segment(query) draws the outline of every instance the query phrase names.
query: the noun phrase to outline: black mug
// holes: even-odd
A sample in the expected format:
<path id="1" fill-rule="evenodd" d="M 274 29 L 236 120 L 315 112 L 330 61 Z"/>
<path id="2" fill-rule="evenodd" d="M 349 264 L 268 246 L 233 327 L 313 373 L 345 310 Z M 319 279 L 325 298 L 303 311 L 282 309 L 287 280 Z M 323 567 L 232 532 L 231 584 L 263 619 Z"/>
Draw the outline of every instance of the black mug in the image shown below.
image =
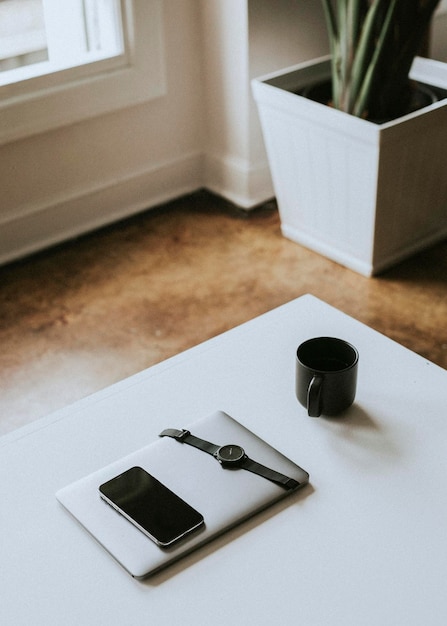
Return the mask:
<path id="1" fill-rule="evenodd" d="M 330 416 L 339 414 L 353 404 L 355 398 L 359 355 L 356 348 L 344 340 L 332 337 L 318 337 L 306 341 L 297 348 L 296 369 L 296 395 L 298 400 L 307 410 L 310 417 L 318 417 L 322 414 Z"/>

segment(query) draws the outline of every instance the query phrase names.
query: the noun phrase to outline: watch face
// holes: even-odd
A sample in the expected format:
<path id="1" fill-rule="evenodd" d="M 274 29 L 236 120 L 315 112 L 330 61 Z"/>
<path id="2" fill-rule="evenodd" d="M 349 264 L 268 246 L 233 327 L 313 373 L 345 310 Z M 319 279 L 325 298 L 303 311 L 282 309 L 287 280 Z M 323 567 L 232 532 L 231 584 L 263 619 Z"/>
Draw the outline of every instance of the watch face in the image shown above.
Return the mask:
<path id="1" fill-rule="evenodd" d="M 225 445 L 219 448 L 217 452 L 217 456 L 218 460 L 227 463 L 235 463 L 243 459 L 245 455 L 243 448 L 237 445 Z"/>

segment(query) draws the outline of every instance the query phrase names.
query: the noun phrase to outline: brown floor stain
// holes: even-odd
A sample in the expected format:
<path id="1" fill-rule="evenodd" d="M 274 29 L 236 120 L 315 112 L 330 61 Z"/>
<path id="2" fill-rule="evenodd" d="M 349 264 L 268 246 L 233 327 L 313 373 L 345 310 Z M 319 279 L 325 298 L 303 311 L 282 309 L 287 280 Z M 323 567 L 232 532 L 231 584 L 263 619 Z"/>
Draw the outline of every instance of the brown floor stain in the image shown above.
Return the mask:
<path id="1" fill-rule="evenodd" d="M 311 293 L 443 367 L 447 369 L 447 241 L 374 278 L 367 279 L 283 238 L 274 201 L 248 213 L 206 192 L 200 192 L 0 269 L 0 434 L 61 407 L 267 311 L 305 293 Z"/>

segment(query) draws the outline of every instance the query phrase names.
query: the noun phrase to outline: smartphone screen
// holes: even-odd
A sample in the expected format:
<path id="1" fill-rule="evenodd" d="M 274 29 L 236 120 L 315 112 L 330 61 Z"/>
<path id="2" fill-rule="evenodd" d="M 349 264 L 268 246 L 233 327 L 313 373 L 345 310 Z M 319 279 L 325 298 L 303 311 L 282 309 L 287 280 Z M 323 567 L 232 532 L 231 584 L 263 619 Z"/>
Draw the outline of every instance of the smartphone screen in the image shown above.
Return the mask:
<path id="1" fill-rule="evenodd" d="M 197 511 L 146 471 L 140 467 L 133 467 L 103 484 L 99 488 L 100 496 L 157 544 L 162 547 L 168 547 L 200 527 L 204 524 L 203 516 Z"/>

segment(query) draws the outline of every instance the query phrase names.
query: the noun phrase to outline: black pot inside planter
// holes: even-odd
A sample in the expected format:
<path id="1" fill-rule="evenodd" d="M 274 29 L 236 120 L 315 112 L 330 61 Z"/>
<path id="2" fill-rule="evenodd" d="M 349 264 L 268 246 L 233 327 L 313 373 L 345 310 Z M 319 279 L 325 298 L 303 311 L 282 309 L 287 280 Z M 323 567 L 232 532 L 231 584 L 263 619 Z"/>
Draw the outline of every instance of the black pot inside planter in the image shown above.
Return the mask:
<path id="1" fill-rule="evenodd" d="M 447 90 L 422 83 L 412 82 L 412 89 L 411 98 L 409 104 L 398 116 L 380 120 L 367 118 L 370 122 L 381 124 L 421 109 L 447 97 Z M 316 83 L 294 93 L 296 93 L 319 103 L 331 106 L 332 96 L 332 91 L 331 80 Z"/>

